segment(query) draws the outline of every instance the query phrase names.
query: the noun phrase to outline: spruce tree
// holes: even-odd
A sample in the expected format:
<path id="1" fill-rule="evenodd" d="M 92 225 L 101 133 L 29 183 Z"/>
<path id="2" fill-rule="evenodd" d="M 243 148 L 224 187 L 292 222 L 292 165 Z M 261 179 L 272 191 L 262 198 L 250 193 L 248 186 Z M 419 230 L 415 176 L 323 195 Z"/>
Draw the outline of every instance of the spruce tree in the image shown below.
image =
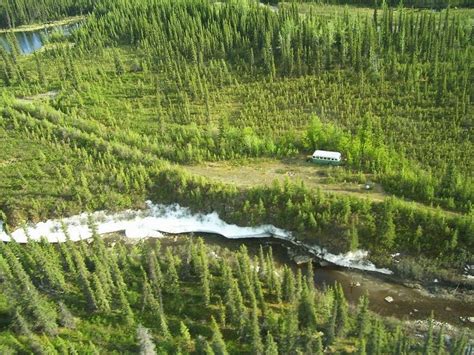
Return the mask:
<path id="1" fill-rule="evenodd" d="M 250 319 L 251 324 L 250 327 L 251 328 L 250 335 L 250 340 L 252 352 L 254 354 L 263 354 L 264 349 L 261 337 L 258 316 L 258 310 L 257 303 L 254 296 L 252 300 L 252 305 Z"/>
<path id="2" fill-rule="evenodd" d="M 296 296 L 295 281 L 294 275 L 292 271 L 289 267 L 285 265 L 283 271 L 282 292 L 282 297 L 283 301 L 288 302 L 293 302 Z"/>
<path id="3" fill-rule="evenodd" d="M 59 324 L 63 327 L 70 329 L 75 329 L 76 325 L 76 321 L 74 317 L 67 306 L 61 301 L 58 303 L 59 309 Z"/>
<path id="4" fill-rule="evenodd" d="M 294 306 L 284 312 L 283 316 L 279 319 L 281 320 L 279 338 L 280 349 L 279 350 L 283 353 L 294 353 L 296 346 L 300 333 L 299 334 L 297 313 Z"/>
<path id="5" fill-rule="evenodd" d="M 234 280 L 231 289 L 227 293 L 225 301 L 228 317 L 231 323 L 239 329 L 242 329 L 245 323 L 246 313 L 246 309 L 244 304 L 242 295 L 238 286 L 236 280 Z"/>
<path id="6" fill-rule="evenodd" d="M 314 295 L 312 291 L 308 289 L 307 285 L 304 285 L 298 304 L 298 317 L 300 326 L 304 328 L 313 329 L 316 327 L 317 322 L 314 301 Z"/>
<path id="7" fill-rule="evenodd" d="M 27 321 L 22 315 L 21 312 L 18 307 L 15 308 L 14 319 L 14 325 L 18 333 L 22 335 L 29 336 L 32 334 L 31 329 L 30 331 L 30 326 Z"/>
<path id="8" fill-rule="evenodd" d="M 368 334 L 370 326 L 369 318 L 368 309 L 369 300 L 367 294 L 365 294 L 359 298 L 359 302 L 356 323 L 356 329 L 359 339 L 364 338 Z"/>
<path id="9" fill-rule="evenodd" d="M 254 290 L 254 293 L 263 316 L 265 316 L 267 309 L 266 303 L 264 297 L 264 295 L 261 282 L 260 282 L 257 269 L 254 269 L 252 281 Z"/>
<path id="10" fill-rule="evenodd" d="M 155 345 L 153 341 L 152 337 L 148 329 L 139 324 L 137 328 L 137 336 L 139 347 L 139 354 L 144 355 L 152 355 L 156 354 Z"/>
<path id="11" fill-rule="evenodd" d="M 214 318 L 215 317 L 211 317 L 211 327 L 213 335 L 212 334 L 211 345 L 212 349 L 215 355 L 226 355 L 228 354 L 226 344 L 221 333 L 218 325 Z"/>
<path id="12" fill-rule="evenodd" d="M 278 346 L 276 342 L 275 342 L 271 333 L 269 332 L 267 332 L 267 334 L 265 344 L 265 349 L 264 354 L 267 355 L 277 355 L 279 354 L 278 350 Z"/>
<path id="13" fill-rule="evenodd" d="M 336 336 L 342 337 L 345 333 L 347 328 L 348 320 L 348 305 L 346 300 L 344 294 L 341 284 L 335 284 L 335 296 L 337 308 L 336 331 Z"/>
<path id="14" fill-rule="evenodd" d="M 134 324 L 134 315 L 129 302 L 127 298 L 125 289 L 121 288 L 118 288 L 119 301 L 118 304 L 118 309 L 123 319 L 126 323 L 129 326 Z"/>
<path id="15" fill-rule="evenodd" d="M 457 337 L 454 343 L 453 350 L 453 354 L 464 354 L 465 351 L 467 346 L 468 346 L 468 338 L 465 331 L 463 331 L 460 336 Z"/>
<path id="16" fill-rule="evenodd" d="M 52 307 L 38 291 L 16 256 L 11 250 L 10 244 L 5 247 L 0 248 L 11 272 L 12 277 L 7 284 L 7 294 L 12 304 L 17 304 L 23 309 L 27 310 L 31 316 L 36 329 L 45 332 L 46 334 L 53 335 L 57 333 L 56 313 Z"/>
<path id="17" fill-rule="evenodd" d="M 444 328 L 444 325 L 442 325 L 438 333 L 438 336 L 436 344 L 436 351 L 437 355 L 444 355 L 446 351 L 445 350 Z"/>
<path id="18" fill-rule="evenodd" d="M 154 250 L 149 250 L 147 254 L 147 266 L 146 268 L 149 279 L 154 291 L 155 297 L 159 295 L 161 291 L 163 284 L 163 277 L 161 269 L 160 264 L 157 258 Z"/>
<path id="19" fill-rule="evenodd" d="M 365 355 L 367 354 L 366 349 L 366 342 L 365 338 L 361 338 L 359 341 L 359 344 L 357 352 L 358 355 Z"/>
<path id="20" fill-rule="evenodd" d="M 423 350 L 423 354 L 428 355 L 428 354 L 432 354 L 434 353 L 433 324 L 433 311 L 428 322 L 428 332 L 427 332 L 424 346 Z"/>
<path id="21" fill-rule="evenodd" d="M 171 253 L 170 249 L 168 248 L 166 253 L 167 267 L 166 273 L 164 277 L 166 287 L 164 291 L 175 295 L 178 293 L 179 289 L 179 279 L 178 274 L 176 268 L 175 259 L 173 255 Z"/>
<path id="22" fill-rule="evenodd" d="M 122 61 L 118 52 L 116 51 L 114 51 L 114 58 L 115 72 L 117 76 L 121 76 L 125 71 Z"/>
<path id="23" fill-rule="evenodd" d="M 186 353 L 190 353 L 194 351 L 194 342 L 191 337 L 188 327 L 181 321 L 180 324 L 180 333 L 179 340 L 180 348 Z"/>
<path id="24" fill-rule="evenodd" d="M 92 288 L 94 291 L 94 298 L 95 298 L 98 310 L 103 311 L 101 312 L 106 312 L 110 311 L 110 305 L 102 286 L 102 284 L 97 275 L 95 272 L 92 276 Z"/>
<path id="25" fill-rule="evenodd" d="M 327 346 L 332 345 L 335 339 L 336 335 L 336 330 L 337 310 L 338 310 L 337 299 L 335 298 L 333 303 L 331 315 L 327 323 L 326 327 L 325 336 L 326 334 L 325 345 Z"/>

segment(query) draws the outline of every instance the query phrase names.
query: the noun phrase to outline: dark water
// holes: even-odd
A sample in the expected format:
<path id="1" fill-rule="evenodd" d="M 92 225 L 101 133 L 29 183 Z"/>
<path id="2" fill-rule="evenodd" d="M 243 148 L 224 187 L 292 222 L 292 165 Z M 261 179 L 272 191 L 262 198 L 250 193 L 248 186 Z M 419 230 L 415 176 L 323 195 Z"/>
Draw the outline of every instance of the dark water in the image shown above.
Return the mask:
<path id="1" fill-rule="evenodd" d="M 460 321 L 459 317 L 474 316 L 474 304 L 457 299 L 449 300 L 432 296 L 390 281 L 383 276 L 366 272 L 355 271 L 333 266 L 324 267 L 318 266 L 318 263 L 314 263 L 315 283 L 318 288 L 323 289 L 337 282 L 341 284 L 345 292 L 346 297 L 351 304 L 357 304 L 359 297 L 367 292 L 370 302 L 370 310 L 384 316 L 390 316 L 404 320 L 424 320 L 428 318 L 433 310 L 435 320 L 449 323 L 458 326 L 466 326 L 474 330 L 474 325 Z M 295 270 L 299 268 L 306 269 L 305 265 L 298 266 L 289 255 L 289 250 L 294 249 L 292 245 L 284 241 L 271 238 L 251 239 L 241 239 L 235 240 L 213 235 L 203 235 L 207 244 L 233 250 L 239 250 L 241 244 L 245 244 L 251 256 L 257 255 L 261 244 L 265 252 L 271 246 L 276 263 L 282 265 L 289 265 Z M 185 236 L 169 237 L 162 240 L 162 246 L 185 243 Z M 389 295 L 395 300 L 390 304 L 383 299 Z M 357 283 L 361 284 L 357 287 L 353 287 Z M 298 255 L 303 254 L 299 250 Z"/>
<path id="2" fill-rule="evenodd" d="M 64 35 L 68 35 L 80 26 L 80 22 L 70 24 L 46 28 L 34 31 L 14 32 L 13 31 L 13 35 L 18 44 L 19 49 L 22 54 L 29 54 L 42 48 L 47 41 L 53 33 L 60 33 Z M 11 51 L 11 46 L 10 46 L 7 33 L 0 33 L 0 45 L 8 51 Z"/>

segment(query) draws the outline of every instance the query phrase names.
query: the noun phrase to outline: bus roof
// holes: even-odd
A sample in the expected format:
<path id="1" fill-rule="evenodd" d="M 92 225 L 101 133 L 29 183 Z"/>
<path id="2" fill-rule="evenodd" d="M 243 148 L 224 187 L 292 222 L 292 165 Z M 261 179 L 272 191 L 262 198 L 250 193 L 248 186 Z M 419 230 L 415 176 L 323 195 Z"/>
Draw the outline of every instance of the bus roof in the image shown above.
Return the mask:
<path id="1" fill-rule="evenodd" d="M 341 153 L 337 152 L 320 150 L 316 150 L 313 154 L 313 157 L 319 157 L 330 158 L 340 160 L 341 158 Z"/>

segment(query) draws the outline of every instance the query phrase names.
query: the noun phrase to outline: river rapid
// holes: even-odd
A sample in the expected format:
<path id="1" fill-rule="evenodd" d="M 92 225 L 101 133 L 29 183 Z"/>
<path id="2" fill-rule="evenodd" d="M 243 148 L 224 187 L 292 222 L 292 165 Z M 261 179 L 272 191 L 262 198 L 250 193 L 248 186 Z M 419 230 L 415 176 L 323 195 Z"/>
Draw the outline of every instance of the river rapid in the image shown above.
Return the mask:
<path id="1" fill-rule="evenodd" d="M 291 257 L 296 254 L 317 260 L 315 272 L 315 286 L 322 288 L 337 282 L 341 284 L 350 303 L 356 304 L 359 297 L 366 292 L 369 296 L 371 310 L 385 316 L 392 316 L 406 320 L 426 319 L 433 309 L 437 320 L 460 326 L 467 326 L 474 328 L 472 324 L 463 323 L 459 318 L 474 316 L 474 304 L 453 297 L 449 299 L 435 296 L 392 282 L 389 278 L 390 270 L 377 267 L 366 259 L 368 253 L 361 250 L 345 254 L 335 255 L 316 245 L 306 245 L 297 240 L 291 232 L 269 225 L 263 225 L 255 227 L 245 227 L 228 224 L 219 217 L 217 213 L 205 214 L 194 214 L 189 209 L 176 205 L 158 205 L 148 201 L 146 210 L 128 210 L 117 213 L 110 213 L 99 211 L 89 215 L 85 213 L 60 220 L 50 220 L 35 224 L 31 224 L 7 234 L 0 225 L 0 241 L 9 242 L 13 239 L 20 244 L 44 238 L 53 243 L 66 241 L 65 230 L 72 241 L 84 240 L 93 237 L 87 221 L 93 220 L 99 235 L 108 235 L 119 232 L 129 239 L 159 238 L 165 241 L 176 240 L 168 235 L 189 234 L 203 236 L 207 243 L 214 244 L 233 249 L 245 243 L 251 253 L 256 253 L 261 244 L 265 247 L 272 246 L 277 263 L 298 267 Z M 390 303 L 384 299 L 389 295 L 394 301 Z M 328 265 L 321 268 L 321 264 Z"/>

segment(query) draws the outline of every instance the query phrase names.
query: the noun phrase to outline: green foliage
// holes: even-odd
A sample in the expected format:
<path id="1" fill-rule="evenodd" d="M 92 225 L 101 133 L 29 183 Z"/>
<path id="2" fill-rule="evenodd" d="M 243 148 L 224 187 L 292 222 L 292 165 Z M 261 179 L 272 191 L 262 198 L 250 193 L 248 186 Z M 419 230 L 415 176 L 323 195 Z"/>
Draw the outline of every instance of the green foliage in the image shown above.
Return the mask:
<path id="1" fill-rule="evenodd" d="M 9 28 L 31 23 L 36 22 L 42 22 L 54 19 L 58 19 L 67 16 L 78 15 L 92 10 L 95 1 L 90 0 L 32 0 L 7 0 L 0 4 L 0 28 Z"/>
<path id="2" fill-rule="evenodd" d="M 345 299 L 340 285 L 320 290 L 311 283 L 311 267 L 306 278 L 286 267 L 284 272 L 292 276 L 284 276 L 283 268 L 275 263 L 269 249 L 264 255 L 267 270 L 273 270 L 277 279 L 296 279 L 301 294 L 297 293 L 291 302 L 276 302 L 269 287 L 261 287 L 262 300 L 258 301 L 254 289 L 256 279 L 252 278 L 249 296 L 244 299 L 240 290 L 249 279 L 237 268 L 247 262 L 252 270 L 260 263 L 251 259 L 246 248 L 235 252 L 218 247 L 211 247 L 192 236 L 177 242 L 172 237 L 163 239 L 167 246 L 162 249 L 151 240 L 138 241 L 132 245 L 116 234 L 107 239 L 96 238 L 90 243 L 65 243 L 70 254 L 81 256 L 88 274 L 98 309 L 87 308 L 88 294 L 83 292 L 83 279 L 77 276 L 78 271 L 69 269 L 61 258 L 63 251 L 60 245 L 31 241 L 28 245 L 6 244 L 0 246 L 0 264 L 1 278 L 0 299 L 6 298 L 7 312 L 12 315 L 3 320 L 0 342 L 3 352 L 51 352 L 53 348 L 68 352 L 104 353 L 117 352 L 150 354 L 159 353 L 183 353 L 204 352 L 218 354 L 250 352 L 257 354 L 297 353 L 302 352 L 323 354 L 323 339 L 328 346 L 337 348 L 342 342 L 362 352 L 367 343 L 367 353 L 400 354 L 407 349 L 406 344 L 411 343 L 411 350 L 418 352 L 426 351 L 427 347 L 449 351 L 466 348 L 466 339 L 462 337 L 450 344 L 444 344 L 443 329 L 435 334 L 431 326 L 424 341 L 412 341 L 401 328 L 403 323 L 384 325 L 383 319 L 367 310 L 367 299 L 362 297 L 358 313 L 347 312 Z M 159 266 L 165 270 L 170 261 L 170 253 L 175 260 L 179 293 L 168 292 L 173 284 L 163 283 L 161 287 L 163 293 L 156 297 L 144 268 L 149 267 L 150 255 L 154 255 Z M 33 277 L 37 270 L 31 259 L 38 252 L 49 254 L 52 263 L 65 280 L 63 291 L 59 293 L 38 278 Z M 217 281 L 210 283 L 210 303 L 205 305 L 202 298 L 202 284 L 201 275 L 192 271 L 196 266 L 194 257 L 200 258 L 205 255 L 214 255 L 207 268 L 211 279 Z M 225 325 L 221 320 L 222 296 L 226 301 L 226 306 L 234 309 Z M 105 308 L 99 299 L 105 296 L 108 287 L 114 296 Z M 219 264 L 224 261 L 233 267 L 224 275 Z M 364 330 L 353 334 L 349 329 L 349 324 L 356 324 Z M 13 292 L 27 282 L 28 292 Z M 229 281 L 232 285 L 227 292 L 220 286 Z M 111 273 L 112 283 L 99 276 Z M 106 256 L 102 259 L 95 258 L 95 254 L 103 252 Z M 365 324 L 369 317 L 373 326 L 369 328 Z M 327 313 L 325 307 L 332 302 L 331 309 Z M 104 296 L 99 296 L 99 283 Z"/>
<path id="3" fill-rule="evenodd" d="M 211 2 L 202 0 L 54 1 L 6 0 L 0 6 L 0 28 L 91 12 L 81 29 L 68 38 L 58 38 L 45 49 L 30 56 L 22 56 L 12 33 L 3 35 L 11 51 L 0 48 L 0 179 L 3 188 L 0 197 L 0 219 L 15 229 L 24 223 L 100 209 L 115 210 L 143 206 L 143 200 L 186 205 L 195 211 L 217 211 L 226 221 L 249 225 L 267 222 L 294 231 L 298 239 L 314 242 L 337 252 L 365 248 L 384 261 L 392 251 L 417 256 L 393 265 L 400 275 L 421 279 L 433 276 L 433 269 L 459 269 L 472 258 L 474 227 L 472 222 L 473 200 L 472 89 L 470 83 L 473 43 L 470 12 L 451 9 L 438 13 L 386 6 L 371 12 L 337 8 L 333 14 L 313 9 L 301 16 L 304 5 L 282 3 L 277 11 L 246 1 Z M 242 250 L 235 265 L 220 265 L 224 276 L 217 274 L 200 247 L 193 252 L 193 264 L 182 270 L 185 261 L 158 249 L 142 250 L 140 268 L 123 248 L 108 256 L 96 237 L 93 253 L 69 243 L 57 247 L 29 244 L 20 266 L 8 249 L 0 259 L 1 278 L 18 280 L 6 293 L 10 296 L 21 293 L 35 301 L 14 300 L 16 320 L 23 332 L 57 333 L 56 302 L 47 302 L 48 295 L 72 292 L 77 304 L 67 304 L 73 314 L 79 308 L 134 329 L 147 311 L 157 315 L 153 322 L 145 318 L 143 324 L 163 341 L 163 349 L 173 348 L 172 336 L 178 327 L 161 301 L 189 291 L 181 279 L 185 274 L 199 277 L 197 295 L 208 311 L 220 300 L 219 314 L 214 314 L 227 341 L 227 327 L 242 329 L 236 337 L 251 336 L 253 350 L 293 352 L 300 344 L 298 329 L 326 328 L 323 338 L 329 345 L 350 332 L 350 317 L 343 294 L 336 285 L 331 317 L 320 321 L 312 288 L 286 268 L 278 277 L 271 255 L 259 255 L 259 275 L 254 275 L 248 255 Z M 225 160 L 232 164 L 243 159 L 299 157 L 317 148 L 341 151 L 346 162 L 337 172 L 338 183 L 347 176 L 370 177 L 395 197 L 382 196 L 383 201 L 360 199 L 349 194 L 330 194 L 288 180 L 268 186 L 250 186 L 243 188 L 212 182 L 186 173 L 187 164 L 201 164 Z M 388 348 L 384 326 L 365 327 L 367 315 L 360 305 L 360 351 L 384 351 Z M 273 316 L 268 301 L 293 307 L 287 319 L 277 319 L 266 342 L 255 334 L 268 329 L 260 318 Z M 223 352 L 218 335 L 205 347 Z M 192 347 L 183 327 L 181 351 Z M 94 350 L 86 342 L 74 345 L 77 352 Z M 222 292 L 215 294 L 216 279 L 222 281 Z M 424 6 L 429 2 L 414 0 L 409 5 Z M 46 296 L 36 290 L 38 285 L 48 290 Z M 42 342 L 30 337 L 28 347 Z M 141 284 L 139 297 L 132 281 Z M 198 327 L 189 325 L 190 335 Z"/>

